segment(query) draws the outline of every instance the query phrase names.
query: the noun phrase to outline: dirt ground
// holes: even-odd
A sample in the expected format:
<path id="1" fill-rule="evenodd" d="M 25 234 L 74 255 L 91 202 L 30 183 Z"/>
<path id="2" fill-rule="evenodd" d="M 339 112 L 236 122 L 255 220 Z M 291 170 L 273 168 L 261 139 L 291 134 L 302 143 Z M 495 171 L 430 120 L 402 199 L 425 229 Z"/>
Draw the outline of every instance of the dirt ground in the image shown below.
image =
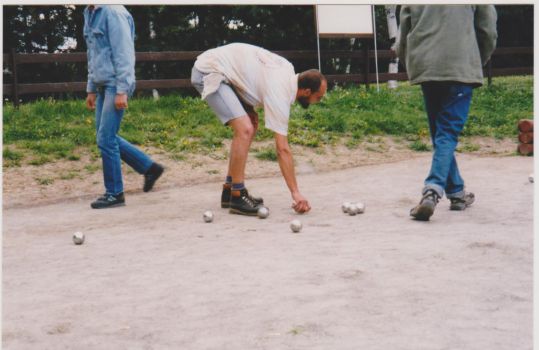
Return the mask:
<path id="1" fill-rule="evenodd" d="M 27 165 L 18 167 L 4 167 L 3 182 L 3 208 L 24 207 L 55 203 L 61 201 L 79 199 L 91 200 L 104 192 L 100 159 L 92 159 L 90 154 L 82 154 L 80 161 L 69 161 L 65 160 L 38 166 Z M 370 137 L 351 150 L 342 143 L 331 146 L 316 148 L 293 146 L 294 157 L 296 164 L 296 171 L 300 174 L 331 171 L 360 166 L 392 162 L 422 156 L 423 152 L 414 152 L 409 147 L 409 142 L 403 139 L 387 137 Z M 158 189 L 165 189 L 181 187 L 224 180 L 228 161 L 229 141 L 225 141 L 223 148 L 208 154 L 186 154 L 184 160 L 172 160 L 168 154 L 158 149 L 145 149 L 153 158 L 166 166 L 166 175 L 158 182 Z M 515 140 L 511 139 L 496 140 L 491 138 L 475 137 L 462 140 L 460 146 L 471 145 L 476 149 L 469 154 L 485 156 L 514 154 L 517 146 Z M 252 146 L 247 168 L 247 179 L 280 175 L 280 171 L 277 162 L 260 160 L 255 157 L 256 150 L 274 148 L 274 142 L 257 142 Z M 142 177 L 124 164 L 124 185 L 126 193 L 136 193 L 141 191 Z"/>
<path id="2" fill-rule="evenodd" d="M 22 204 L 4 187 L 3 236 L 3 349 L 296 349 L 431 349 L 532 349 L 533 184 L 527 180 L 533 169 L 533 157 L 458 155 L 459 165 L 469 189 L 476 193 L 476 203 L 464 212 L 448 211 L 449 202 L 443 198 L 430 222 L 411 221 L 407 212 L 418 200 L 422 182 L 429 168 L 430 153 L 399 161 L 324 172 L 307 161 L 299 162 L 299 185 L 314 209 L 301 217 L 290 209 L 291 200 L 282 177 L 267 175 L 247 182 L 252 193 L 263 196 L 272 214 L 266 219 L 231 215 L 219 208 L 220 174 L 212 183 L 201 177 L 199 184 L 178 185 L 181 172 L 169 172 L 169 178 L 151 193 L 139 193 L 140 178 L 130 179 L 126 207 L 100 211 L 91 210 L 86 195 L 100 187 L 95 184 L 79 192 L 69 192 L 68 199 Z M 365 202 L 366 213 L 353 217 L 342 214 L 340 207 L 344 200 Z M 303 221 L 303 230 L 298 234 L 290 233 L 289 222 L 296 217 Z M 84 231 L 87 241 L 76 247 L 70 239 L 75 231 Z M 215 213 L 214 223 L 203 223 L 202 212 L 208 209 Z"/>

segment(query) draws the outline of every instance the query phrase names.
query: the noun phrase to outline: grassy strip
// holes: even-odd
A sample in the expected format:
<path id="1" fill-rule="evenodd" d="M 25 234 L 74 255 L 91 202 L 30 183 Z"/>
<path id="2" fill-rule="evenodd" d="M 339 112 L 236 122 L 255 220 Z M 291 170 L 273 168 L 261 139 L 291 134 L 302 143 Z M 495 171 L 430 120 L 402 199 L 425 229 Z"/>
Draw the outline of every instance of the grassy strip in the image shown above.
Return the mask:
<path id="1" fill-rule="evenodd" d="M 379 93 L 373 87 L 367 92 L 364 87 L 337 87 L 331 90 L 321 103 L 306 110 L 294 103 L 291 111 L 289 138 L 291 144 L 315 147 L 334 143 L 345 138 L 349 147 L 354 147 L 365 135 L 386 135 L 403 136 L 411 143 L 410 147 L 418 151 L 428 151 L 430 146 L 422 143 L 421 139 L 428 135 L 428 127 L 424 113 L 422 95 L 419 87 L 402 82 L 397 90 L 389 90 L 384 83 Z M 22 105 L 18 110 L 6 104 L 3 111 L 4 166 L 19 165 L 24 160 L 31 164 L 39 165 L 57 159 L 79 160 L 79 150 L 89 150 L 94 156 L 98 155 L 95 143 L 95 129 L 93 113 L 86 110 L 82 100 L 57 101 L 48 99 Z M 157 102 L 150 98 L 133 99 L 122 123 L 121 135 L 135 144 L 161 148 L 168 152 L 176 159 L 182 159 L 182 155 L 188 152 L 211 152 L 221 147 L 223 140 L 232 138 L 231 130 L 222 126 L 204 101 L 199 98 L 171 95 L 162 97 Z M 514 137 L 516 133 L 516 122 L 522 118 L 532 118 L 533 104 L 533 76 L 494 78 L 492 87 L 475 89 L 468 122 L 463 132 L 464 136 Z M 262 126 L 256 140 L 272 139 L 272 133 Z M 263 159 L 273 159 L 275 154 L 266 150 L 259 157 Z M 260 125 L 264 125 L 262 112 Z"/>

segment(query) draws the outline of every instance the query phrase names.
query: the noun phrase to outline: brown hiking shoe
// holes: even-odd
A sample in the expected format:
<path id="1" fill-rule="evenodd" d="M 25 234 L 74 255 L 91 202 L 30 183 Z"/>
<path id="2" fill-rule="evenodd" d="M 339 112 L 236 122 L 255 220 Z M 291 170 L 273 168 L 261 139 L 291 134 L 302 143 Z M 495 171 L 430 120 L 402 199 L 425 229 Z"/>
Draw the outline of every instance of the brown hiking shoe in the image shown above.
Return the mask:
<path id="1" fill-rule="evenodd" d="M 465 192 L 464 196 L 460 198 L 449 198 L 451 203 L 450 206 L 450 210 L 460 211 L 464 210 L 468 207 L 475 201 L 475 197 L 474 193 L 469 192 Z"/>
<path id="2" fill-rule="evenodd" d="M 410 214 L 416 220 L 425 221 L 429 221 L 430 217 L 433 215 L 435 207 L 438 202 L 440 198 L 437 193 L 433 190 L 427 190 L 423 196 L 419 204 L 415 207 L 411 209 Z"/>

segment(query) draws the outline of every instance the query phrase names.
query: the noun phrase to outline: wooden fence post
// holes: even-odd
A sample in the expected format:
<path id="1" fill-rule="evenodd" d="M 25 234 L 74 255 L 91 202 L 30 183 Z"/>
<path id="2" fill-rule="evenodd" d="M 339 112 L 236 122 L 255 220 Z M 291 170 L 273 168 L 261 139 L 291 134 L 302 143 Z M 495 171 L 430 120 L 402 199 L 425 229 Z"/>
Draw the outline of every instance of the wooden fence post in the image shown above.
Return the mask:
<path id="1" fill-rule="evenodd" d="M 364 63 L 364 74 L 366 86 L 367 91 L 369 88 L 369 72 L 370 68 L 369 61 L 369 44 L 368 39 L 364 39 L 366 40 L 363 40 Z"/>
<path id="2" fill-rule="evenodd" d="M 12 72 L 13 82 L 12 93 L 13 103 L 15 107 L 19 106 L 18 82 L 17 67 L 17 54 L 15 49 L 11 49 L 11 54 Z"/>

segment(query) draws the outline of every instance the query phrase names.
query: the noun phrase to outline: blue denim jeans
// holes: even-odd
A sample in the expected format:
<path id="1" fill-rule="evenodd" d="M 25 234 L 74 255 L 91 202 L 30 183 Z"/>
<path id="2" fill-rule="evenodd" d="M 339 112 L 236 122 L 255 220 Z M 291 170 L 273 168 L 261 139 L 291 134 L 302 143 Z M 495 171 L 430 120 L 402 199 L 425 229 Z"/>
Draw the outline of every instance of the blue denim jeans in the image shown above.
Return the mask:
<path id="1" fill-rule="evenodd" d="M 149 169 L 153 162 L 148 156 L 125 140 L 118 135 L 120 124 L 124 114 L 124 110 L 116 110 L 114 103 L 116 92 L 116 87 L 105 86 L 97 88 L 96 111 L 96 118 L 97 144 L 102 156 L 102 163 L 105 187 L 107 194 L 115 195 L 123 192 L 123 185 L 121 167 L 121 160 L 125 161 L 131 167 L 140 174 L 144 174 Z"/>
<path id="2" fill-rule="evenodd" d="M 467 120 L 473 91 L 472 86 L 455 82 L 431 82 L 422 84 L 422 88 L 434 152 L 430 172 L 426 179 L 423 194 L 430 189 L 434 190 L 441 198 L 445 191 L 447 198 L 458 198 L 464 196 L 464 181 L 460 175 L 454 153 L 458 143 L 458 138 Z"/>

